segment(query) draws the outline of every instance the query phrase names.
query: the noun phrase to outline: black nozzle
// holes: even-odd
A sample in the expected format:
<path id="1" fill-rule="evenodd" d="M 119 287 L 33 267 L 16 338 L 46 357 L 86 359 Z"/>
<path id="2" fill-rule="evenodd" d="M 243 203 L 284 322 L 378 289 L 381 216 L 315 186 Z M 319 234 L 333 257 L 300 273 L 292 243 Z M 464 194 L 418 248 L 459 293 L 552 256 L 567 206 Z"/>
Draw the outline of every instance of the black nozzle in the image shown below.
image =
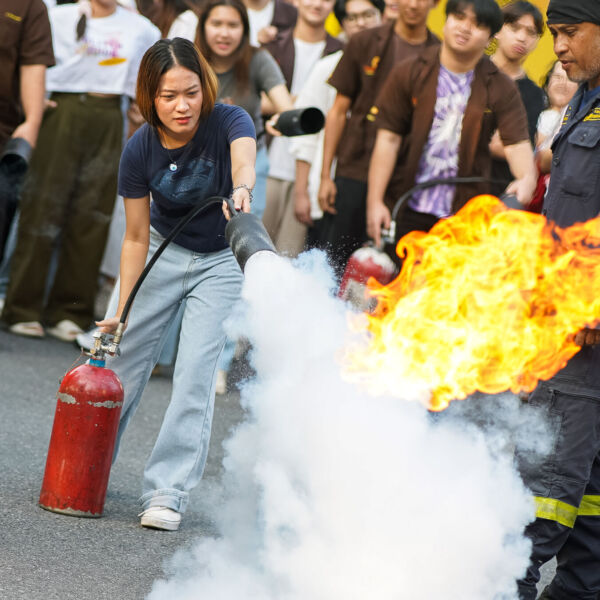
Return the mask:
<path id="1" fill-rule="evenodd" d="M 232 201 L 228 203 L 231 217 L 225 228 L 225 236 L 237 261 L 243 272 L 247 262 L 251 256 L 261 251 L 276 252 L 274 245 L 260 218 L 254 214 L 235 211 Z"/>
<path id="2" fill-rule="evenodd" d="M 32 148 L 28 141 L 22 138 L 10 138 L 2 149 L 0 156 L 0 162 L 1 162 L 23 171 L 27 169 L 33 149 Z"/>
<path id="3" fill-rule="evenodd" d="M 325 119 L 323 112 L 319 109 L 315 107 L 302 108 L 286 111 L 281 113 L 274 128 L 281 132 L 284 137 L 296 136 L 317 133 L 324 127 Z"/>
<path id="4" fill-rule="evenodd" d="M 509 209 L 520 210 L 524 210 L 527 208 L 517 200 L 517 196 L 513 194 L 503 194 L 500 199 Z"/>

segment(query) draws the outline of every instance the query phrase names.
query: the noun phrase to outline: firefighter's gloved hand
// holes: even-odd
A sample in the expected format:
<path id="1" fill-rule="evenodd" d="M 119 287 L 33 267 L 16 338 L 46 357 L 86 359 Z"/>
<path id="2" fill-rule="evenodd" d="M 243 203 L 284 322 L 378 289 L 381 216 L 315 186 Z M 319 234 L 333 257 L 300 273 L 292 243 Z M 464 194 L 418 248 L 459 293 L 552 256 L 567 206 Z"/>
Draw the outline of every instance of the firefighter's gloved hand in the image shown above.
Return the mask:
<path id="1" fill-rule="evenodd" d="M 580 346 L 588 346 L 597 345 L 600 341 L 600 330 L 594 329 L 584 328 L 575 334 L 574 339 L 575 343 Z"/>

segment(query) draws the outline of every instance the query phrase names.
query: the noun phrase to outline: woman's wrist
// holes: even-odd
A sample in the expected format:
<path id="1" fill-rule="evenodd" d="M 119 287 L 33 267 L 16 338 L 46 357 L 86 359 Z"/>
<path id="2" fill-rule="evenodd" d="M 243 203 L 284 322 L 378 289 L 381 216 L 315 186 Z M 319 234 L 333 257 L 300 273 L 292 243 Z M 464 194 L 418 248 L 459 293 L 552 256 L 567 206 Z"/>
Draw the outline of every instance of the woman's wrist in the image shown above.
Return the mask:
<path id="1" fill-rule="evenodd" d="M 253 199 L 253 188 L 247 185 L 242 183 L 237 185 L 233 187 L 231 194 L 232 198 L 236 191 L 237 191 L 241 189 L 245 189 L 248 193 L 250 203 Z"/>

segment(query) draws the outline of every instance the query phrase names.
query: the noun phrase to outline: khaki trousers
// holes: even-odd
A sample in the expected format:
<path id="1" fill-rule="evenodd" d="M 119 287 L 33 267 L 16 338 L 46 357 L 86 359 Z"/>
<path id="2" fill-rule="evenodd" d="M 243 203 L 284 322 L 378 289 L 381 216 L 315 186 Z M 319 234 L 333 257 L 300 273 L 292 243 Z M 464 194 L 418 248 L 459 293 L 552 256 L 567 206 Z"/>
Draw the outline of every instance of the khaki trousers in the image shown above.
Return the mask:
<path id="1" fill-rule="evenodd" d="M 266 204 L 263 216 L 263 222 L 279 253 L 295 258 L 304 249 L 307 230 L 306 226 L 297 220 L 294 213 L 294 182 L 287 181 L 268 176 L 266 188 Z"/>

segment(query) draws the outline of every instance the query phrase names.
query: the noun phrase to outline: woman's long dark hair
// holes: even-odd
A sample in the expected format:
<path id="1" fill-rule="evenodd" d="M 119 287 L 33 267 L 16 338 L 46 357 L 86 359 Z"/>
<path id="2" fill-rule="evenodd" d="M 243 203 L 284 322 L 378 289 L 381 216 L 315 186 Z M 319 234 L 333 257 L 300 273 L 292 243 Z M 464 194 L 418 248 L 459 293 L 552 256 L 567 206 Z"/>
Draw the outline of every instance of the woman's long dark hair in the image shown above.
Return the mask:
<path id="1" fill-rule="evenodd" d="M 209 64 L 213 63 L 214 55 L 206 41 L 205 34 L 205 26 L 210 14 L 213 9 L 222 6 L 231 7 L 237 11 L 240 16 L 243 27 L 243 35 L 239 45 L 232 55 L 234 62 L 234 79 L 237 93 L 243 93 L 249 89 L 249 77 L 250 63 L 256 50 L 250 44 L 250 29 L 248 16 L 246 8 L 241 0 L 206 0 L 202 7 L 199 17 L 199 22 L 196 34 L 196 44 L 203 56 L 208 60 Z"/>
<path id="2" fill-rule="evenodd" d="M 195 7 L 191 0 L 161 0 L 161 4 L 154 3 L 149 12 L 148 16 L 153 23 L 159 28 L 162 37 L 166 38 L 171 27 L 176 18 L 182 13 L 188 10 L 195 11 Z"/>

